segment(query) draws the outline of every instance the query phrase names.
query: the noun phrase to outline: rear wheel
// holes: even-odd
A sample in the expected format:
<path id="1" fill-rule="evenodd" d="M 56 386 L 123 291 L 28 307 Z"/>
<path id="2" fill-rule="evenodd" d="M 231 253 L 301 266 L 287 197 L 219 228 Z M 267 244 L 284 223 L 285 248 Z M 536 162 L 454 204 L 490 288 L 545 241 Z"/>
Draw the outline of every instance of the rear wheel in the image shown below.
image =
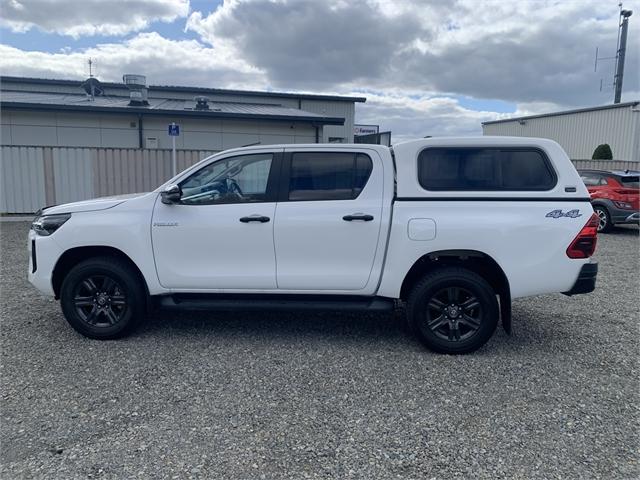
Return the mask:
<path id="1" fill-rule="evenodd" d="M 613 223 L 610 215 L 607 209 L 602 206 L 598 205 L 594 207 L 594 211 L 597 215 L 599 220 L 597 231 L 600 233 L 605 233 L 610 231 L 613 227 Z"/>
<path id="2" fill-rule="evenodd" d="M 489 284 L 480 276 L 466 269 L 450 267 L 433 272 L 424 277 L 413 289 L 408 300 L 407 316 L 410 327 L 413 331 L 429 349 L 440 353 L 457 354 L 473 352 L 486 343 L 495 331 L 498 320 L 498 305 L 495 293 Z"/>
<path id="3" fill-rule="evenodd" d="M 144 317 L 145 297 L 144 289 L 136 272 L 125 262 L 117 258 L 101 257 L 86 260 L 73 267 L 63 281 L 60 294 L 61 305 L 65 318 L 76 331 L 88 337 L 96 339 L 113 339 L 122 337 L 132 332 Z"/>

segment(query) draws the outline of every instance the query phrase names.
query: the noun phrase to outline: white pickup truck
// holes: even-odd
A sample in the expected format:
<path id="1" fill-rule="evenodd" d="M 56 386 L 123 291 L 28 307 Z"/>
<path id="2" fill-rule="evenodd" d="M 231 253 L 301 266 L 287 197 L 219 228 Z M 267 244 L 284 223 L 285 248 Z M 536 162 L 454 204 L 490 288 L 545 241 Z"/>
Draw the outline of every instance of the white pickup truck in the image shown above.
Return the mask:
<path id="1" fill-rule="evenodd" d="M 482 137 L 425 139 L 393 146 L 324 144 L 256 146 L 225 151 L 200 161 L 151 193 L 99 199 L 45 208 L 36 216 L 29 234 L 29 280 L 42 292 L 60 299 L 65 318 L 78 332 L 95 339 L 112 339 L 131 333 L 151 308 L 233 310 L 260 309 L 390 310 L 405 304 L 409 325 L 430 350 L 448 353 L 467 353 L 479 348 L 491 337 L 499 321 L 510 332 L 512 298 L 560 292 L 571 295 L 594 290 L 598 264 L 589 261 L 595 249 L 597 222 L 584 184 L 562 148 L 553 141 L 532 138 Z"/>

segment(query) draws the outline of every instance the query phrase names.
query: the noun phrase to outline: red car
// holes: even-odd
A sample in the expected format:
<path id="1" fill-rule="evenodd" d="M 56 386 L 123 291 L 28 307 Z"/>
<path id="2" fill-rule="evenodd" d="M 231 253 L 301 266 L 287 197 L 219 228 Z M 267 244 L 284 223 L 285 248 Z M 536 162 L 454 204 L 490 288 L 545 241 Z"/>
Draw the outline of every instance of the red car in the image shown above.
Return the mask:
<path id="1" fill-rule="evenodd" d="M 609 232 L 615 224 L 640 224 L 640 196 L 639 171 L 630 171 L 579 170 L 580 175 L 591 196 L 593 208 L 599 219 L 598 232 Z"/>

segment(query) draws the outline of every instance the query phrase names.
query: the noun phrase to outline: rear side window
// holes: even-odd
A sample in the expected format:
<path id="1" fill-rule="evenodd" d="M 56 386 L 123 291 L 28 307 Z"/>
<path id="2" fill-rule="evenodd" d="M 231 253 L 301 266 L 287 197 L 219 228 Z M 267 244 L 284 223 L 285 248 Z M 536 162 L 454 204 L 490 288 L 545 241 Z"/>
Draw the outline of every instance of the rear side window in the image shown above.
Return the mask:
<path id="1" fill-rule="evenodd" d="M 539 191 L 552 189 L 556 183 L 556 177 L 545 154 L 539 149 L 465 148 L 429 148 L 422 151 L 418 158 L 418 173 L 420 186 L 428 190 L 481 191 L 498 191 L 502 190 Z"/>
<path id="2" fill-rule="evenodd" d="M 626 177 L 621 177 L 621 183 L 624 187 L 629 188 L 636 188 L 636 189 L 640 188 L 640 177 L 638 176 L 624 176 Z"/>
<path id="3" fill-rule="evenodd" d="M 294 153 L 292 157 L 288 199 L 292 201 L 325 200 L 349 200 L 357 198 L 369 179 L 373 166 L 370 157 L 362 153 L 322 152 L 310 152 L 308 153 Z"/>

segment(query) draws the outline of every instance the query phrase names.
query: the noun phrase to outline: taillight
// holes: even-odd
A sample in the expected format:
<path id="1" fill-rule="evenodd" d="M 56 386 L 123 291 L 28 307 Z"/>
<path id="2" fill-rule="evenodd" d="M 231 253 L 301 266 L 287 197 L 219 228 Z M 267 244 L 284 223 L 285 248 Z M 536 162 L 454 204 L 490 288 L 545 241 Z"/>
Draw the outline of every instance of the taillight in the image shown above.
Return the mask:
<path id="1" fill-rule="evenodd" d="M 589 258 L 595 252 L 597 240 L 597 229 L 599 221 L 599 217 L 594 213 L 569 246 L 566 251 L 567 256 L 574 259 Z"/>

